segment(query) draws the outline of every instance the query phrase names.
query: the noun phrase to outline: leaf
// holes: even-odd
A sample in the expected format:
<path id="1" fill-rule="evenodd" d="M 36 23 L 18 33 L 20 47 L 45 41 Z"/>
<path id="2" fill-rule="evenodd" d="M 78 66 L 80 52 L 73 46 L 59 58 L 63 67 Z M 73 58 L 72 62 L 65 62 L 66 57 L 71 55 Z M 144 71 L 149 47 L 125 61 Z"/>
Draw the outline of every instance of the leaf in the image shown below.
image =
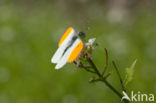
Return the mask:
<path id="1" fill-rule="evenodd" d="M 124 82 L 124 86 L 125 86 L 130 82 L 132 81 L 134 73 L 134 68 L 136 64 L 137 60 L 137 58 L 132 64 L 130 67 L 125 69 L 126 75 Z"/>

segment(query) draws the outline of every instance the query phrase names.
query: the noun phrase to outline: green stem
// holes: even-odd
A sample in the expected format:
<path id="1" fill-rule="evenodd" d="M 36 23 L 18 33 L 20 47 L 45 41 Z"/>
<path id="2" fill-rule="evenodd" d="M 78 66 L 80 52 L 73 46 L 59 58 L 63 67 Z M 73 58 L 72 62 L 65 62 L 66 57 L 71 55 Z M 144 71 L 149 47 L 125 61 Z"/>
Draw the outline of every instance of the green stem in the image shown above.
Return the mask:
<path id="1" fill-rule="evenodd" d="M 121 98 L 122 98 L 122 94 L 119 93 L 107 80 L 102 80 L 107 86 L 108 87 L 118 96 Z"/>
<path id="2" fill-rule="evenodd" d="M 121 77 L 120 73 L 114 61 L 112 61 L 112 63 L 116 71 L 120 81 L 121 86 L 124 92 L 125 91 L 126 92 L 123 82 L 122 78 Z"/>
<path id="3" fill-rule="evenodd" d="M 107 80 L 103 79 L 100 81 L 103 81 L 107 86 L 108 87 L 118 96 L 121 98 L 122 98 L 122 94 L 117 91 Z M 101 74 L 94 63 L 91 58 L 89 58 L 87 59 L 90 64 L 93 68 L 99 77 L 99 78 L 103 78 L 102 74 Z"/>
<path id="4" fill-rule="evenodd" d="M 91 65 L 97 74 L 100 78 L 103 77 L 100 72 L 99 72 L 97 68 L 93 62 L 91 58 L 88 58 L 88 61 Z"/>
<path id="5" fill-rule="evenodd" d="M 105 65 L 104 69 L 102 73 L 102 75 L 104 75 L 107 69 L 108 65 L 108 52 L 106 48 L 104 48 L 105 52 L 105 57 L 106 55 L 105 60 Z"/>

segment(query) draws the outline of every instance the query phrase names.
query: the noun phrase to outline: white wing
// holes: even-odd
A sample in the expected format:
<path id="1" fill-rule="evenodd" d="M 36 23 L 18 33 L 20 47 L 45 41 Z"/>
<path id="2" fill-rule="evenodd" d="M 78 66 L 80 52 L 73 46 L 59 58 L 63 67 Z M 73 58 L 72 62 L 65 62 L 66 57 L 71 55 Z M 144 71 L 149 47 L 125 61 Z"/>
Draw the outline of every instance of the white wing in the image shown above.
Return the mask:
<path id="1" fill-rule="evenodd" d="M 60 59 L 65 49 L 68 45 L 70 41 L 74 35 L 77 35 L 74 30 L 73 28 L 71 32 L 68 36 L 63 42 L 57 50 L 51 60 L 52 63 L 57 63 Z"/>
<path id="2" fill-rule="evenodd" d="M 57 63 L 60 59 L 65 49 L 68 45 L 66 44 L 62 44 L 57 50 L 51 60 L 52 63 Z"/>
<path id="3" fill-rule="evenodd" d="M 64 66 L 67 62 L 70 55 L 74 48 L 76 48 L 76 46 L 80 43 L 78 42 L 82 42 L 81 41 L 78 37 L 75 42 L 73 44 L 66 52 L 62 58 L 58 61 L 56 66 L 55 69 L 59 69 Z"/>

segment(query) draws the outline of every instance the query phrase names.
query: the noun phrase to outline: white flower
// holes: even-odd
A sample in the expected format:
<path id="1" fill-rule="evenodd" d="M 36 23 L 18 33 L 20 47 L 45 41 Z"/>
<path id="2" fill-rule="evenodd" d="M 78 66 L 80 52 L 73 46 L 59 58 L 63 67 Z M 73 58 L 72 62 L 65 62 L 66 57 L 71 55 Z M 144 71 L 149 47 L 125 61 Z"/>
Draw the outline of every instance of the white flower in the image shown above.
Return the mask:
<path id="1" fill-rule="evenodd" d="M 91 38 L 91 40 L 90 38 L 86 44 L 85 42 L 85 46 L 92 46 L 94 42 L 96 39 L 97 38 Z"/>

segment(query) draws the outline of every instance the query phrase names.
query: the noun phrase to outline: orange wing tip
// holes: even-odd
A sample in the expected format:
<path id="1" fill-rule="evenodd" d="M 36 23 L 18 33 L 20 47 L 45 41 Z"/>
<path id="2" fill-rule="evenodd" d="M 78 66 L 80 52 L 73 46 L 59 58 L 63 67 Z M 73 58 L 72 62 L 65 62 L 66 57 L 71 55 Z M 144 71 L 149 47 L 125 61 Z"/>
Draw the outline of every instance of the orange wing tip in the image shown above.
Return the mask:
<path id="1" fill-rule="evenodd" d="M 72 31 L 74 29 L 71 27 L 69 27 L 63 35 L 60 40 L 59 45 L 59 47 L 68 36 Z"/>
<path id="2" fill-rule="evenodd" d="M 78 56 L 83 48 L 83 42 L 82 41 L 80 42 L 79 43 L 76 47 L 72 52 L 69 58 L 68 57 L 68 62 L 72 62 L 77 59 Z"/>

